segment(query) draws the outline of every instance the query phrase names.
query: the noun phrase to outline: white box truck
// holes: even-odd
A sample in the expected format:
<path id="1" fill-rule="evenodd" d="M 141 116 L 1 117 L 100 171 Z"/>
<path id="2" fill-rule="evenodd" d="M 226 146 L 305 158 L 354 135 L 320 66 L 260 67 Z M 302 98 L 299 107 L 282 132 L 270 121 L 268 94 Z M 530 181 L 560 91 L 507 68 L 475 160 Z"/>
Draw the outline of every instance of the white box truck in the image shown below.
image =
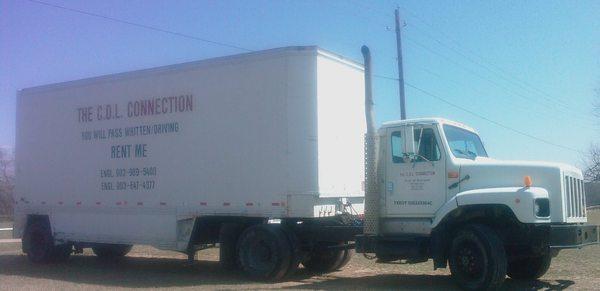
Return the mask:
<path id="1" fill-rule="evenodd" d="M 489 158 L 476 131 L 467 125 L 440 118 L 425 118 L 386 122 L 376 131 L 373 120 L 370 75 L 370 54 L 364 46 L 366 73 L 361 65 L 314 47 L 292 47 L 28 89 L 19 92 L 17 118 L 17 198 L 15 235 L 23 238 L 23 249 L 34 262 L 65 259 L 74 251 L 90 246 L 99 257 L 124 256 L 132 244 L 147 244 L 192 254 L 197 250 L 219 241 L 222 265 L 228 268 L 239 267 L 254 278 L 279 279 L 293 272 L 300 263 L 313 271 L 326 272 L 338 269 L 349 261 L 355 237 L 357 251 L 385 263 L 417 263 L 433 259 L 434 269 L 449 266 L 453 277 L 464 290 L 499 289 L 507 275 L 517 280 L 538 278 L 548 270 L 552 257 L 564 248 L 576 248 L 599 243 L 598 225 L 587 225 L 585 196 L 581 170 L 568 165 L 543 162 L 500 161 Z M 338 196 L 357 197 L 365 194 L 364 234 L 361 221 L 346 213 L 324 217 L 315 216 L 314 207 L 324 202 L 340 204 Z M 361 190 L 363 178 L 366 182 L 366 191 Z"/>
<path id="2" fill-rule="evenodd" d="M 23 238 L 23 250 L 34 263 L 67 259 L 72 252 L 91 247 L 100 258 L 124 256 L 135 243 L 187 253 L 192 258 L 195 250 L 220 242 L 221 263 L 229 269 L 238 266 L 255 278 L 278 279 L 293 272 L 301 262 L 307 268 L 322 272 L 338 269 L 350 260 L 353 236 L 361 231 L 360 222 L 348 215 L 329 211 L 330 216 L 315 215 L 315 205 L 362 201 L 364 173 L 364 77 L 362 65 L 315 47 L 289 47 L 24 89 L 18 92 L 17 107 L 15 238 Z"/>

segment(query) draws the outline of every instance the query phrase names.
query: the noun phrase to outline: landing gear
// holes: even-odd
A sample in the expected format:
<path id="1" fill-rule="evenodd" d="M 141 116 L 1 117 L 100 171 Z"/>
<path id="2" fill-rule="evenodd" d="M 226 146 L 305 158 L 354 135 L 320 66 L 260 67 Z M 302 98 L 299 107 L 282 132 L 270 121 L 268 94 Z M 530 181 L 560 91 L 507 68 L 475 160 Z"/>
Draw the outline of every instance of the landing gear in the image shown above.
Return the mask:
<path id="1" fill-rule="evenodd" d="M 29 260 L 34 263 L 62 262 L 68 260 L 72 252 L 72 245 L 67 243 L 68 244 L 54 245 L 54 239 L 51 232 L 50 227 L 47 221 L 41 219 L 32 221 L 28 226 L 23 237 L 23 249 L 27 254 Z"/>

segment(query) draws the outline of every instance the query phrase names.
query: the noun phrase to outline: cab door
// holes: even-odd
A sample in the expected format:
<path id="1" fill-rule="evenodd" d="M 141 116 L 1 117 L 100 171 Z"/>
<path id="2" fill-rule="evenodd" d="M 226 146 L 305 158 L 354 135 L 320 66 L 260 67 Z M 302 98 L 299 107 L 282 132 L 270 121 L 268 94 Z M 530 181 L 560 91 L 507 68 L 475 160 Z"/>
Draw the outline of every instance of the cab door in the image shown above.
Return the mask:
<path id="1" fill-rule="evenodd" d="M 443 152 L 437 127 L 433 125 L 418 125 L 409 127 L 387 128 L 388 145 L 386 168 L 385 198 L 387 215 L 415 217 L 433 217 L 435 213 L 443 204 L 446 198 L 445 157 Z M 407 136 L 415 141 L 413 145 L 408 146 Z M 411 150 L 415 152 L 406 152 Z"/>

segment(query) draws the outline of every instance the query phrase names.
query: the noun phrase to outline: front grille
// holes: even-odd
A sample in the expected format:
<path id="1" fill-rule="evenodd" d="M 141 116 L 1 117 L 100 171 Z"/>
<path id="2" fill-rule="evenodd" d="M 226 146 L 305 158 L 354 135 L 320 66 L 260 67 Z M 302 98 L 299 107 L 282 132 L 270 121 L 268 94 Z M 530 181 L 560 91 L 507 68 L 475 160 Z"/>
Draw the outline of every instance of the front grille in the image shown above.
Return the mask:
<path id="1" fill-rule="evenodd" d="M 568 176 L 565 176 L 564 187 L 564 191 L 566 198 L 567 203 L 566 204 L 567 217 L 570 218 L 586 217 L 585 189 L 583 180 Z"/>

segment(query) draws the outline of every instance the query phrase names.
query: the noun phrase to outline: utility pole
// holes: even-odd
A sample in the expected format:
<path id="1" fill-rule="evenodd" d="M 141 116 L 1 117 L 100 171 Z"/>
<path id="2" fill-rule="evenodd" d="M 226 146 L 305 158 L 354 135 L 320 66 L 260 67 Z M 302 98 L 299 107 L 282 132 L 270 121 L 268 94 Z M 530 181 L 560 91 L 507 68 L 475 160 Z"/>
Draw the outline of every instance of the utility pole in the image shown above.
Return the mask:
<path id="1" fill-rule="evenodd" d="M 401 39 L 401 26 L 399 10 L 398 7 L 395 11 L 395 22 L 396 32 L 397 50 L 397 54 L 399 87 L 400 108 L 401 116 L 401 120 L 406 119 L 405 93 L 404 83 L 403 68 L 402 50 Z"/>

